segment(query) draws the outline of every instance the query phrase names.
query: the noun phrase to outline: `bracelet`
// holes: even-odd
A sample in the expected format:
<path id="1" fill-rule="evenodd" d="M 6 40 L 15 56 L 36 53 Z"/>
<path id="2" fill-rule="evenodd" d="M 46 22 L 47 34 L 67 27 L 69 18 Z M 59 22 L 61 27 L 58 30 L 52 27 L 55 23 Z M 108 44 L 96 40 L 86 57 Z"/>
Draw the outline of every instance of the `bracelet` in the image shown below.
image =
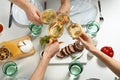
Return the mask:
<path id="1" fill-rule="evenodd" d="M 42 59 L 44 53 L 44 49 L 40 54 L 40 59 Z"/>
<path id="2" fill-rule="evenodd" d="M 42 51 L 41 56 L 43 56 L 44 52 L 45 51 Z"/>

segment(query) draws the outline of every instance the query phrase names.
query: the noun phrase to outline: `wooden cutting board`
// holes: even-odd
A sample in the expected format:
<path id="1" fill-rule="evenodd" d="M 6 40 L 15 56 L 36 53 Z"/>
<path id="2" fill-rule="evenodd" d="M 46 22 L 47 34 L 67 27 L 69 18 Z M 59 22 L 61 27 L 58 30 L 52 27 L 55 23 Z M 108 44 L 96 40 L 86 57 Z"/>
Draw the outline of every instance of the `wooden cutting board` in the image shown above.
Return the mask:
<path id="1" fill-rule="evenodd" d="M 23 53 L 21 50 L 21 54 L 17 56 L 13 57 L 12 54 L 8 59 L 8 60 L 4 62 L 0 61 L 0 64 L 4 63 L 8 61 L 12 61 L 18 59 L 24 58 L 34 54 L 35 52 L 34 46 L 33 49 L 28 53 Z M 19 42 L 20 41 L 26 40 L 30 40 L 32 39 L 28 36 L 24 36 L 13 40 L 9 40 L 12 42 L 16 44 L 17 46 Z"/>

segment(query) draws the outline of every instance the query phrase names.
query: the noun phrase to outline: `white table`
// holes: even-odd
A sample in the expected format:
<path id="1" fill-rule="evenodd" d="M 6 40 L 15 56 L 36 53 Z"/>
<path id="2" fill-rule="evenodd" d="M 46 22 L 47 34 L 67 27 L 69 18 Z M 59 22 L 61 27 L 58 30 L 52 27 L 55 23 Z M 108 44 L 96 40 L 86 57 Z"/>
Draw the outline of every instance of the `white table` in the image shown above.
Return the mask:
<path id="1" fill-rule="evenodd" d="M 115 54 L 113 58 L 119 60 L 120 60 L 120 47 L 119 43 L 120 39 L 119 36 L 120 32 L 119 28 L 120 14 L 119 6 L 120 8 L 120 0 L 108 0 L 110 1 L 105 0 L 101 0 L 102 8 L 102 13 L 105 19 L 104 23 L 101 26 L 99 33 L 98 33 L 96 38 L 98 41 L 98 46 L 97 44 L 98 49 L 99 49 L 104 46 L 109 45 L 107 46 L 112 46 L 114 50 Z M 9 10 L 10 3 L 6 0 L 1 0 L 0 3 L 1 7 L 0 8 L 0 22 L 3 23 L 4 27 L 4 31 L 0 35 L 0 42 L 4 41 L 5 40 L 9 40 L 26 35 L 29 33 L 29 29 L 25 26 L 22 26 L 18 24 L 14 23 L 13 23 L 11 28 L 9 30 L 8 26 L 8 22 Z M 83 72 L 80 76 L 79 80 L 85 80 L 89 78 L 93 78 L 94 77 L 99 78 L 102 80 L 114 80 L 114 78 L 116 75 L 110 70 L 98 59 L 94 56 L 94 57 L 90 59 L 91 58 L 87 57 L 87 63 L 84 67 L 84 71 Z M 17 76 L 16 76 L 17 78 L 22 77 L 29 76 L 27 77 L 31 76 L 31 75 L 35 69 L 39 61 L 39 45 L 36 43 L 40 40 L 38 39 L 34 39 L 33 42 L 35 46 L 36 54 L 26 58 L 19 60 L 14 61 L 18 64 L 19 71 Z M 68 65 L 49 65 L 46 71 L 45 78 L 44 80 L 66 80 L 68 71 Z M 0 80 L 5 80 L 6 76 L 4 76 L 1 69 L 2 65 L 0 65 Z M 96 0 L 92 0 L 94 1 Z M 97 18 L 96 20 L 98 20 Z"/>

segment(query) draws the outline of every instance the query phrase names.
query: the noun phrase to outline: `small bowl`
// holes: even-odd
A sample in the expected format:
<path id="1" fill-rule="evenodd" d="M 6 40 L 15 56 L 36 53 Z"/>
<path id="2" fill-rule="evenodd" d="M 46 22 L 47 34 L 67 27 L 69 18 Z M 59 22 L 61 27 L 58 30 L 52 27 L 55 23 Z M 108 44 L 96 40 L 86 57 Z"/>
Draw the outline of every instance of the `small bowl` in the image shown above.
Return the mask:
<path id="1" fill-rule="evenodd" d="M 3 26 L 0 22 L 0 34 L 3 30 Z"/>
<path id="2" fill-rule="evenodd" d="M 7 61 L 10 56 L 10 52 L 7 48 L 3 47 L 1 47 L 0 50 L 0 61 L 2 62 Z"/>

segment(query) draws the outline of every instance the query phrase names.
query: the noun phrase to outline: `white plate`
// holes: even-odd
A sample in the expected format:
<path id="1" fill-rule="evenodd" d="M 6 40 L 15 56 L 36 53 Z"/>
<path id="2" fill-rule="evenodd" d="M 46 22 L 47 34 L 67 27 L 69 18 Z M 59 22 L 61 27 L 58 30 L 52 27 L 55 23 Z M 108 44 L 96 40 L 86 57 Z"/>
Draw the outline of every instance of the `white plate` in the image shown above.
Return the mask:
<path id="1" fill-rule="evenodd" d="M 93 4 L 86 0 L 71 0 L 71 8 L 70 17 L 72 21 L 80 24 L 83 25 L 87 24 L 89 21 L 94 21 L 96 18 L 98 12 L 97 11 L 97 7 Z"/>
<path id="2" fill-rule="evenodd" d="M 62 44 L 60 44 L 60 48 L 62 48 L 70 44 L 73 44 L 76 41 L 72 39 L 68 32 L 68 33 L 66 28 L 64 28 L 64 32 L 63 32 L 63 35 L 60 37 L 58 38 L 58 41 L 63 41 L 63 43 Z M 61 58 L 58 58 L 57 56 L 55 56 L 50 60 L 50 64 L 69 64 L 70 62 L 72 62 L 72 59 L 71 56 L 69 56 L 61 59 Z M 78 57 L 80 57 L 78 60 L 82 63 L 86 64 L 87 63 L 87 50 L 85 49 L 82 52 L 79 52 L 75 54 L 72 54 Z M 43 30 L 40 36 L 42 37 L 48 34 L 48 25 L 46 25 L 46 26 L 44 25 L 43 29 L 42 29 Z M 43 50 L 40 50 L 40 53 L 41 53 L 41 51 L 43 51 Z M 41 54 L 40 54 L 41 55 Z M 81 57 L 80 56 L 81 56 Z"/>
<path id="3" fill-rule="evenodd" d="M 16 22 L 23 25 L 29 25 L 30 23 L 30 22 L 27 17 L 25 12 L 23 12 L 25 11 L 21 9 L 21 8 L 14 4 L 12 8 L 13 17 Z M 28 0 L 35 5 L 40 11 L 43 11 L 42 5 L 40 4 L 39 0 Z"/>
<path id="4" fill-rule="evenodd" d="M 12 10 L 14 20 L 18 23 L 24 25 L 29 25 L 30 21 L 28 20 L 26 15 L 24 11 L 19 7 L 15 5 L 13 5 Z"/>
<path id="5" fill-rule="evenodd" d="M 60 47 L 61 48 L 62 48 L 69 45 L 70 44 L 72 44 L 76 41 L 74 40 L 73 40 L 67 31 L 65 27 L 63 35 L 59 38 L 58 37 L 58 41 L 62 41 L 65 42 L 61 44 Z M 71 56 L 66 57 L 62 59 L 61 59 L 56 56 L 52 58 L 50 62 L 50 64 L 70 64 L 68 63 L 72 62 L 72 60 Z M 81 52 L 79 52 L 75 54 L 72 55 L 79 57 L 81 58 L 79 59 L 78 60 L 82 63 L 86 63 L 87 59 L 86 55 L 85 52 L 86 54 L 86 49 L 85 49 Z M 80 56 L 81 56 L 82 57 L 80 57 Z"/>

